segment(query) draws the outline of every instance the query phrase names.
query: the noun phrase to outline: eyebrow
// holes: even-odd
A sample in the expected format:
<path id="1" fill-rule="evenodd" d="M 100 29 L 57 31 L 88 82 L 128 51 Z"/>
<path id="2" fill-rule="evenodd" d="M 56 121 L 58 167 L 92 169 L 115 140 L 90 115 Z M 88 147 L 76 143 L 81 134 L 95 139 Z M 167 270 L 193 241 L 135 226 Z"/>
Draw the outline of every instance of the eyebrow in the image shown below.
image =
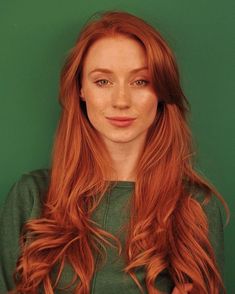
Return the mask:
<path id="1" fill-rule="evenodd" d="M 91 71 L 90 71 L 88 75 L 89 75 L 95 72 L 111 73 L 113 73 L 110 69 L 104 68 L 97 68 L 95 69 Z M 149 68 L 145 66 L 146 67 L 142 67 L 131 70 L 130 73 L 134 73 L 142 70 L 146 70 Z"/>

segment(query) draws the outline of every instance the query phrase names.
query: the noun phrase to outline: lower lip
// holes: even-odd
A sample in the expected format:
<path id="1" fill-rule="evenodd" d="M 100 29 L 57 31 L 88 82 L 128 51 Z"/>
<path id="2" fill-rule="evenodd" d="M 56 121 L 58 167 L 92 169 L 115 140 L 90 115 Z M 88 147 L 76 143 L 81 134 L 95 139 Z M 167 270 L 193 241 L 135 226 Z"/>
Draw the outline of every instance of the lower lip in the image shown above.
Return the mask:
<path id="1" fill-rule="evenodd" d="M 122 127 L 126 127 L 132 124 L 134 120 L 116 120 L 108 119 L 111 124 L 117 126 Z"/>

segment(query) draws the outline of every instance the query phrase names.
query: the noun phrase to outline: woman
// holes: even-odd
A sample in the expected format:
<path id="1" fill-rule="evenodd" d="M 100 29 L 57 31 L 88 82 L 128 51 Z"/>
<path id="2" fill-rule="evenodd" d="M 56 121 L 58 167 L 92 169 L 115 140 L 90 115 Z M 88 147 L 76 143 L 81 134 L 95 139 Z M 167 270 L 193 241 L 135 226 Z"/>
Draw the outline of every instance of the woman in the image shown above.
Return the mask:
<path id="1" fill-rule="evenodd" d="M 189 104 L 181 89 L 178 68 L 173 54 L 163 37 L 145 21 L 126 12 L 109 11 L 102 14 L 100 18 L 90 21 L 82 30 L 75 46 L 69 54 L 61 74 L 60 101 L 62 112 L 55 140 L 51 169 L 36 170 L 24 175 L 12 188 L 6 200 L 1 219 L 1 292 L 22 293 L 160 293 L 225 293 L 223 282 L 223 226 L 218 199 L 229 213 L 227 204 L 217 190 L 193 169 L 193 150 L 191 133 L 187 123 Z M 17 244 L 20 237 L 20 250 Z"/>

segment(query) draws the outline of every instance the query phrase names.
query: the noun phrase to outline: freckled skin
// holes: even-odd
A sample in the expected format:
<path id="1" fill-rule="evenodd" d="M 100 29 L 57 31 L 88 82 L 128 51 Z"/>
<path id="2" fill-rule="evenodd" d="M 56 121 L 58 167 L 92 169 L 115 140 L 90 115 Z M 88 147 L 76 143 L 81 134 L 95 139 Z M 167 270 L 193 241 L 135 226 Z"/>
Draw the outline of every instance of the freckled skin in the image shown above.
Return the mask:
<path id="1" fill-rule="evenodd" d="M 148 71 L 142 71 L 131 75 L 130 72 L 133 69 L 147 66 L 147 62 L 144 49 L 137 41 L 121 36 L 116 37 L 104 38 L 97 41 L 90 47 L 84 63 L 81 93 L 81 97 L 86 103 L 88 117 L 91 123 L 100 134 L 107 146 L 112 152 L 114 161 L 121 180 L 135 180 L 129 176 L 132 169 L 132 163 L 137 159 L 136 155 L 145 140 L 148 128 L 150 127 L 154 120 L 157 112 L 158 98 L 153 89 Z M 127 127 L 119 127 L 111 125 L 105 116 L 121 116 L 136 117 L 134 123 Z M 94 73 L 89 76 L 89 72 L 96 68 L 107 68 L 112 70 L 113 74 L 101 73 Z M 189 294 L 192 289 L 193 284 L 183 284 L 184 288 Z M 138 80 L 148 80 L 151 82 L 146 85 L 139 84 Z M 174 287 L 172 294 L 176 294 L 180 293 L 178 288 Z"/>
<path id="2" fill-rule="evenodd" d="M 130 73 L 131 70 L 147 66 L 147 60 L 144 49 L 137 41 L 121 35 L 117 37 L 107 37 L 97 40 L 89 49 L 84 62 L 82 78 L 81 97 L 86 103 L 88 117 L 91 123 L 100 134 L 107 145 L 115 143 L 121 143 L 138 144 L 143 145 L 148 129 L 154 121 L 157 111 L 158 99 L 156 94 L 153 89 L 149 69 L 140 71 L 134 73 Z M 111 124 L 106 118 L 106 116 L 122 116 L 135 117 L 136 119 L 129 127 L 118 127 Z M 112 73 L 95 72 L 90 74 L 88 73 L 97 68 L 106 68 L 112 71 Z M 149 81 L 147 84 L 143 80 Z"/>

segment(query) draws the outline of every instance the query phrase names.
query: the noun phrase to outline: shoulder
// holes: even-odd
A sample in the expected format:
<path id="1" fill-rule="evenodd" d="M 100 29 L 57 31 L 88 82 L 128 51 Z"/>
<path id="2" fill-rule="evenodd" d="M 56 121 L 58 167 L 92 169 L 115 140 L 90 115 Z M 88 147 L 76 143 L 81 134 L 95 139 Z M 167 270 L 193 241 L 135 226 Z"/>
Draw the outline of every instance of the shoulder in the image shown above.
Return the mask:
<path id="1" fill-rule="evenodd" d="M 48 169 L 37 169 L 27 172 L 23 173 L 19 178 L 13 185 L 10 190 L 10 194 L 13 194 L 13 198 L 15 197 L 14 196 L 18 198 L 22 201 L 30 200 L 33 201 L 35 197 L 40 197 L 42 201 L 42 194 L 47 190 L 49 183 L 50 174 L 50 170 Z"/>
<path id="2" fill-rule="evenodd" d="M 50 170 L 48 169 L 37 169 L 27 172 L 23 173 L 19 178 L 14 184 L 11 189 L 12 190 L 22 191 L 23 192 L 27 190 L 27 191 L 32 192 L 41 192 L 47 189 L 48 187 L 50 175 Z"/>
<path id="3" fill-rule="evenodd" d="M 217 261 L 220 266 L 221 271 L 222 271 L 224 262 L 224 228 L 225 228 L 222 211 L 223 205 L 220 200 L 216 195 L 212 194 L 210 198 L 207 201 L 206 196 L 202 195 L 198 196 L 197 199 L 200 203 L 204 213 L 205 213 L 206 218 L 208 226 L 208 236 L 212 246 L 214 248 Z"/>
<path id="4" fill-rule="evenodd" d="M 223 207 L 223 205 L 221 201 L 216 195 L 212 193 L 210 197 L 207 200 L 207 197 L 203 194 L 198 195 L 194 198 L 200 203 L 203 213 L 204 212 L 206 219 L 208 227 L 208 237 L 214 251 L 216 260 L 216 261 L 221 272 L 223 276 L 225 259 L 224 254 L 224 228 L 225 228 L 222 211 Z"/>
<path id="5" fill-rule="evenodd" d="M 2 207 L 2 211 L 1 215 L 14 215 L 16 219 L 19 214 L 19 220 L 24 221 L 30 218 L 37 217 L 40 213 L 42 203 L 49 184 L 50 174 L 50 170 L 45 168 L 46 169 L 38 169 L 23 173 L 15 183 L 11 187 L 8 194 Z"/>
<path id="6" fill-rule="evenodd" d="M 206 214 L 212 218 L 215 217 L 222 217 L 222 204 L 218 197 L 214 194 L 210 194 L 212 195 L 210 197 L 206 197 L 205 194 L 201 194 L 203 193 L 199 194 L 194 197 L 200 204 L 203 210 Z"/>
<path id="7" fill-rule="evenodd" d="M 223 205 L 221 201 L 216 195 L 212 193 L 210 197 L 208 197 L 203 194 L 198 195 L 194 197 L 200 205 L 202 210 L 201 211 L 203 212 L 206 219 L 208 230 L 208 236 L 211 242 L 213 247 L 218 251 L 223 251 L 224 243 L 224 234 L 225 224 L 222 211 L 223 211 Z"/>
<path id="8" fill-rule="evenodd" d="M 36 186 L 34 187 L 43 188 L 48 184 L 50 176 L 50 169 L 45 168 L 43 169 L 36 169 L 28 172 L 24 172 L 16 183 L 17 184 L 23 185 L 27 185 L 31 187 Z"/>
<path id="9" fill-rule="evenodd" d="M 21 188 L 26 189 L 30 191 L 31 195 L 35 196 L 35 194 L 38 196 L 43 197 L 43 191 L 44 193 L 47 189 L 49 185 L 50 175 L 50 170 L 48 169 L 38 169 L 23 173 L 19 180 L 15 183 Z"/>

